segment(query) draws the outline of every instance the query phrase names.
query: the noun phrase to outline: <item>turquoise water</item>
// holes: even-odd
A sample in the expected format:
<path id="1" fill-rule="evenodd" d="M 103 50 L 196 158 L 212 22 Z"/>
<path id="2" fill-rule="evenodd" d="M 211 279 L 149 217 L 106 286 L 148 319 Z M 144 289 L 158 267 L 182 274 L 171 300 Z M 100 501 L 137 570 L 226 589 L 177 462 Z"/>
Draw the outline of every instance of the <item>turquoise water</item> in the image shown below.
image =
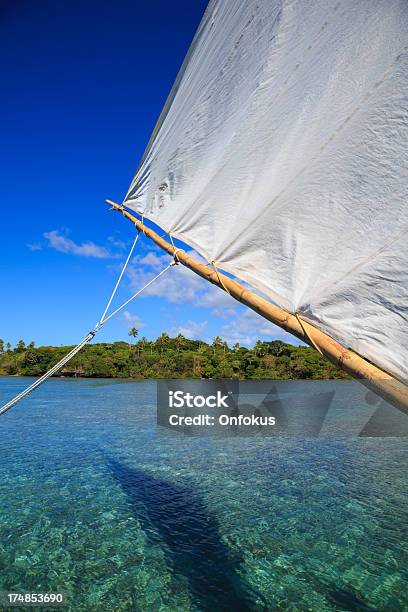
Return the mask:
<path id="1" fill-rule="evenodd" d="M 67 595 L 69 610 L 180 610 L 369 610 L 390 611 L 408 610 L 407 499 L 408 438 L 217 438 L 187 437 L 155 427 L 155 383 L 102 380 L 53 380 L 0 418 L 0 589 L 15 591 L 61 591 Z M 6 400 L 27 383 L 27 379 L 5 378 L 0 379 L 0 400 Z"/>

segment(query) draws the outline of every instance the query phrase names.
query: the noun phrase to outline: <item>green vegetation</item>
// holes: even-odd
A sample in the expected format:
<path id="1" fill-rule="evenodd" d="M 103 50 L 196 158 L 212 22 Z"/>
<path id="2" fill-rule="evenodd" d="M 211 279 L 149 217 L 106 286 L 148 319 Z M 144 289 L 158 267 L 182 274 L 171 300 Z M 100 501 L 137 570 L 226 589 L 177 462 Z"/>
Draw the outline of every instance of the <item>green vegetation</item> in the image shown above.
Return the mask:
<path id="1" fill-rule="evenodd" d="M 134 339 L 134 345 L 125 342 L 99 343 L 86 346 L 62 371 L 59 375 L 68 376 L 131 378 L 225 378 L 252 379 L 316 379 L 347 378 L 346 374 L 331 364 L 313 349 L 303 346 L 293 346 L 277 340 L 268 342 L 257 341 L 252 349 L 240 347 L 238 343 L 231 347 L 218 336 L 211 345 L 199 340 L 190 340 L 180 335 L 172 339 L 165 332 L 152 342 L 143 337 L 135 342 L 138 332 L 134 327 L 128 334 Z M 0 340 L 0 375 L 23 375 L 38 376 L 43 374 L 66 354 L 73 347 L 69 346 L 54 347 L 44 346 L 36 348 L 34 342 L 26 345 L 21 339 L 14 348 Z"/>

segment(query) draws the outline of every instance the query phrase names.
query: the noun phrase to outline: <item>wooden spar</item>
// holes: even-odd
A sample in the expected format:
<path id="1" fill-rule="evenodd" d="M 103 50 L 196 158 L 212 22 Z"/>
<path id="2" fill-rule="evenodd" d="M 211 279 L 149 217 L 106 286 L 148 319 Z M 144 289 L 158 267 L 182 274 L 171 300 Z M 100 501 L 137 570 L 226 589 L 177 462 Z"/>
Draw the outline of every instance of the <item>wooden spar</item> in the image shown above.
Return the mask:
<path id="1" fill-rule="evenodd" d="M 274 305 L 260 296 L 245 288 L 238 282 L 200 262 L 186 253 L 181 249 L 176 248 L 139 220 L 122 206 L 106 199 L 107 204 L 134 223 L 137 229 L 142 232 L 168 254 L 174 256 L 175 250 L 177 260 L 182 264 L 206 280 L 229 292 L 232 297 L 244 304 L 265 318 L 309 345 L 319 350 L 327 359 L 350 375 L 359 380 L 369 388 L 401 410 L 408 413 L 408 387 L 394 377 L 380 369 L 352 351 L 342 346 L 336 341 L 318 328 L 302 318 L 300 323 L 299 317 Z"/>

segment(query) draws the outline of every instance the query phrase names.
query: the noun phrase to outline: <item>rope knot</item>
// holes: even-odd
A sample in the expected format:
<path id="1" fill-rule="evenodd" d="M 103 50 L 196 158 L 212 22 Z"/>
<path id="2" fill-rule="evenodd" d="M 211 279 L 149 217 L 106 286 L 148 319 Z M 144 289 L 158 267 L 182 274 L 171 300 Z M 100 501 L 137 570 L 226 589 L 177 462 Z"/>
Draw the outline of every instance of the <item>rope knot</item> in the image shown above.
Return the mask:
<path id="1" fill-rule="evenodd" d="M 145 236 L 146 234 L 145 229 L 144 214 L 141 214 L 142 231 Z"/>
<path id="2" fill-rule="evenodd" d="M 172 265 L 177 265 L 180 263 L 180 259 L 178 257 L 177 253 L 180 251 L 184 251 L 184 249 L 179 248 L 175 248 L 173 252 L 173 257 L 174 261 L 173 261 Z"/>

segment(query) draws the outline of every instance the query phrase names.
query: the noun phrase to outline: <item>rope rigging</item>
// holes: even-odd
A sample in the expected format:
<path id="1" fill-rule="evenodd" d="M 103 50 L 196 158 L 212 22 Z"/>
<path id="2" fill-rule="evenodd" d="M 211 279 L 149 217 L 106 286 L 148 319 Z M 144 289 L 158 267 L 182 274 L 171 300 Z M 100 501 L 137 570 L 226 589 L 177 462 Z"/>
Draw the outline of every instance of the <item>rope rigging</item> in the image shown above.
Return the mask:
<path id="1" fill-rule="evenodd" d="M 137 297 L 171 268 L 179 263 L 175 252 L 173 260 L 163 269 L 140 289 L 129 298 L 111 313 L 106 316 L 119 286 L 139 238 L 140 232 L 138 231 L 123 267 L 105 308 L 100 318 L 94 327 L 74 348 L 49 370 L 16 396 L 10 400 L 0 408 L 0 415 L 4 413 L 11 408 L 63 367 L 69 361 L 89 342 L 90 342 L 105 324 L 108 321 L 118 313 Z"/>

